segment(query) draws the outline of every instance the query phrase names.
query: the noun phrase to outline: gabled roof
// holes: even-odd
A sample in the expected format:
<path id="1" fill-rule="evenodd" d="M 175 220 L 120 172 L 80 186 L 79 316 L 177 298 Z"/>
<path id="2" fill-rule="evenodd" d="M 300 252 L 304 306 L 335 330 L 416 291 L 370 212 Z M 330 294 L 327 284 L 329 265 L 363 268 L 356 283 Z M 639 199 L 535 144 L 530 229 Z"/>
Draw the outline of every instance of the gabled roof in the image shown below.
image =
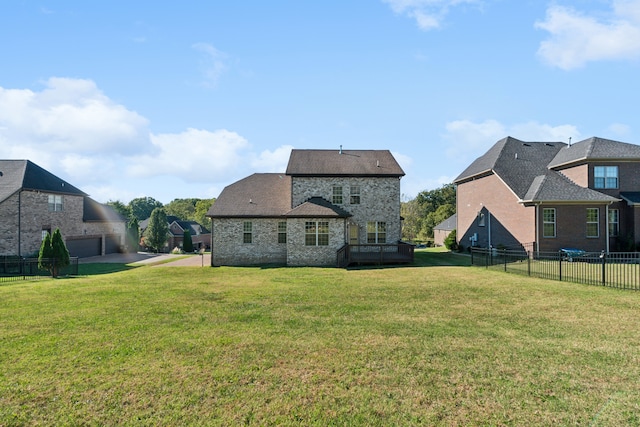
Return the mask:
<path id="1" fill-rule="evenodd" d="M 177 224 L 180 229 L 181 229 L 183 233 L 188 230 L 192 236 L 195 236 L 203 234 L 208 234 L 211 232 L 197 222 L 195 221 L 177 220 L 177 219 L 168 223 L 173 225 L 173 223 Z M 172 232 L 171 227 L 170 228 L 169 232 Z"/>
<path id="2" fill-rule="evenodd" d="M 93 200 L 86 196 L 83 201 L 84 208 L 83 209 L 83 222 L 127 222 L 127 219 L 110 206 Z"/>
<path id="3" fill-rule="evenodd" d="M 593 137 L 568 146 L 564 150 L 560 150 L 553 160 L 547 165 L 552 169 L 588 161 L 607 160 L 640 160 L 640 146 L 636 145 L 597 137 Z"/>
<path id="4" fill-rule="evenodd" d="M 437 230 L 451 231 L 457 228 L 457 214 L 454 214 L 448 218 L 437 225 L 432 229 Z"/>
<path id="5" fill-rule="evenodd" d="M 20 190 L 29 190 L 60 194 L 65 194 L 83 196 L 87 196 L 87 194 L 70 184 L 28 160 L 0 160 L 0 201 L 4 200 L 13 194 Z"/>
<path id="6" fill-rule="evenodd" d="M 303 217 L 325 217 L 346 218 L 352 216 L 350 213 L 336 205 L 335 205 L 323 198 L 319 197 L 312 197 L 303 203 L 292 209 L 285 214 L 285 216 L 290 217 L 302 218 Z"/>
<path id="7" fill-rule="evenodd" d="M 362 176 L 401 177 L 406 175 L 389 150 L 319 150 L 293 149 L 291 153 L 286 171 L 286 175 L 297 176 Z"/>
<path id="8" fill-rule="evenodd" d="M 256 173 L 224 188 L 220 195 L 209 210 L 206 216 L 219 218 L 230 217 L 279 217 L 291 209 L 291 177 L 283 174 L 273 173 Z"/>

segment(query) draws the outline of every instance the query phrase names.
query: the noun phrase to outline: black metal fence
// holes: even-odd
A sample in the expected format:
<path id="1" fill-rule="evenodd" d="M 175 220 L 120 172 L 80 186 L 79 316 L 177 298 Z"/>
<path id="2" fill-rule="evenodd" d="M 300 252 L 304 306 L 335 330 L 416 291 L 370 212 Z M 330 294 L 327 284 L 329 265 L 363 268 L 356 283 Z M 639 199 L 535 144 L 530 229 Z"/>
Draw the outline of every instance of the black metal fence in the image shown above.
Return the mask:
<path id="1" fill-rule="evenodd" d="M 640 252 L 598 253 L 561 251 L 557 252 L 542 252 L 523 250 L 503 249 L 471 248 L 471 264 L 476 266 L 539 278 L 610 287 L 622 289 L 640 290 Z"/>
<path id="2" fill-rule="evenodd" d="M 32 279 L 42 277 L 52 276 L 49 270 L 39 268 L 39 262 L 37 258 L 25 258 L 13 256 L 0 256 L 0 283 L 5 282 Z M 59 277 L 64 276 L 69 276 L 78 275 L 78 257 L 72 257 L 68 266 L 59 268 L 57 273 Z M 55 260 L 51 259 L 47 262 L 55 267 Z"/>

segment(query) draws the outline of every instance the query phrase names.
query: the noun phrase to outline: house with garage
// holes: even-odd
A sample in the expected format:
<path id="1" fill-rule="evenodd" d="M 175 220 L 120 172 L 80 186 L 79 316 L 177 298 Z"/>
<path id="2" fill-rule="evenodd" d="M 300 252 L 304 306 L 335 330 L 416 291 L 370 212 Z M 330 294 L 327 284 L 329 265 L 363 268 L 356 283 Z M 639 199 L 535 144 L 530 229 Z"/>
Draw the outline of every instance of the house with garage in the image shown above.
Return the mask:
<path id="1" fill-rule="evenodd" d="M 461 173 L 454 182 L 457 186 L 457 237 L 460 245 L 487 247 L 521 247 L 542 251 L 557 251 L 563 248 L 575 248 L 587 251 L 624 251 L 635 250 L 640 240 L 640 146 L 607 139 L 594 137 L 572 144 L 557 142 L 526 142 L 507 136 L 495 144 Z"/>
<path id="2" fill-rule="evenodd" d="M 50 233 L 59 228 L 71 256 L 83 257 L 103 255 L 120 251 L 125 242 L 126 220 L 109 206 L 101 204 L 93 200 L 84 192 L 28 160 L 0 160 L 0 255 L 27 257 L 37 255 L 45 234 Z"/>
<path id="3" fill-rule="evenodd" d="M 196 221 L 182 220 L 174 215 L 167 215 L 167 224 L 168 228 L 167 241 L 163 251 L 168 252 L 176 248 L 183 249 L 185 230 L 190 233 L 194 250 L 208 249 L 211 241 L 211 235 L 210 231 Z M 150 219 L 149 217 L 139 223 L 140 230 L 142 235 L 148 226 Z"/>
<path id="4" fill-rule="evenodd" d="M 278 264 L 293 266 L 342 266 L 361 261 L 391 262 L 395 257 L 406 262 L 413 260 L 413 246 L 401 244 L 400 179 L 405 174 L 389 150 L 303 150 L 293 149 L 285 173 L 256 173 L 226 187 L 206 215 L 211 218 L 211 234 L 212 266 Z"/>

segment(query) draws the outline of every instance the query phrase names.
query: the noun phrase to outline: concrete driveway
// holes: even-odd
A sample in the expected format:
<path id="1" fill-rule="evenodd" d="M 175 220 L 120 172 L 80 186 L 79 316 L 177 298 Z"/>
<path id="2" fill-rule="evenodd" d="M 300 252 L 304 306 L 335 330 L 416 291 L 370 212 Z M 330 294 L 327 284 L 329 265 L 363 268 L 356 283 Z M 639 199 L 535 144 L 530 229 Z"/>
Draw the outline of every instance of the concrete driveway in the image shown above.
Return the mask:
<path id="1" fill-rule="evenodd" d="M 110 254 L 103 256 L 80 258 L 78 263 L 118 263 L 140 265 L 151 264 L 163 262 L 157 266 L 165 267 L 190 266 L 209 266 L 211 259 L 210 253 L 202 255 L 188 255 L 160 254 L 141 252 L 136 253 L 116 254 Z M 172 257 L 176 260 L 171 261 Z"/>

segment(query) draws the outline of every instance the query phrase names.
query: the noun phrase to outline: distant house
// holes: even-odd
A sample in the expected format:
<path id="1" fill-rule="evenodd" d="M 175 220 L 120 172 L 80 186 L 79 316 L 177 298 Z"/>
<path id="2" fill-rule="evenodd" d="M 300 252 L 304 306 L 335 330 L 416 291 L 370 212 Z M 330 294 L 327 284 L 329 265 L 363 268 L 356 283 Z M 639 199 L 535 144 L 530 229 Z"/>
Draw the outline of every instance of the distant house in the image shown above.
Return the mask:
<path id="1" fill-rule="evenodd" d="M 401 237 L 400 198 L 400 178 L 405 174 L 388 150 L 341 150 L 292 150 L 287 168 L 285 173 L 257 173 L 227 186 L 213 204 L 207 215 L 212 218 L 212 265 L 231 265 L 282 264 L 293 266 L 336 265 L 339 251 L 349 247 L 354 250 L 366 250 L 358 245 L 375 244 L 397 244 Z M 373 249 L 380 251 L 380 246 Z M 351 258 L 345 257 L 347 263 Z"/>
<path id="2" fill-rule="evenodd" d="M 168 252 L 175 248 L 183 249 L 184 241 L 184 232 L 188 230 L 191 236 L 194 249 L 196 251 L 202 248 L 206 249 L 210 247 L 211 237 L 211 232 L 203 226 L 195 221 L 180 220 L 177 216 L 167 215 L 168 234 L 165 246 L 164 251 Z M 138 224 L 142 232 L 148 227 L 149 219 L 145 219 Z"/>
<path id="3" fill-rule="evenodd" d="M 457 221 L 457 215 L 453 213 L 453 215 L 446 219 L 446 220 L 435 226 L 433 230 L 434 234 L 434 242 L 435 246 L 444 246 L 444 241 L 451 232 L 456 229 Z"/>
<path id="4" fill-rule="evenodd" d="M 109 206 L 98 203 L 90 198 L 82 191 L 28 160 L 0 160 L 0 255 L 29 256 L 37 254 L 46 231 L 51 234 L 58 227 L 71 256 L 85 257 L 103 255 L 120 251 L 125 242 L 126 220 Z"/>
<path id="5" fill-rule="evenodd" d="M 544 251 L 557 251 L 563 248 L 576 248 L 588 251 L 614 251 L 635 250 L 640 238 L 640 146 L 596 137 L 590 138 L 570 145 L 560 142 L 526 142 L 509 137 L 499 141 L 458 176 L 454 182 L 457 186 L 457 236 L 460 244 L 487 247 L 526 247 Z"/>

